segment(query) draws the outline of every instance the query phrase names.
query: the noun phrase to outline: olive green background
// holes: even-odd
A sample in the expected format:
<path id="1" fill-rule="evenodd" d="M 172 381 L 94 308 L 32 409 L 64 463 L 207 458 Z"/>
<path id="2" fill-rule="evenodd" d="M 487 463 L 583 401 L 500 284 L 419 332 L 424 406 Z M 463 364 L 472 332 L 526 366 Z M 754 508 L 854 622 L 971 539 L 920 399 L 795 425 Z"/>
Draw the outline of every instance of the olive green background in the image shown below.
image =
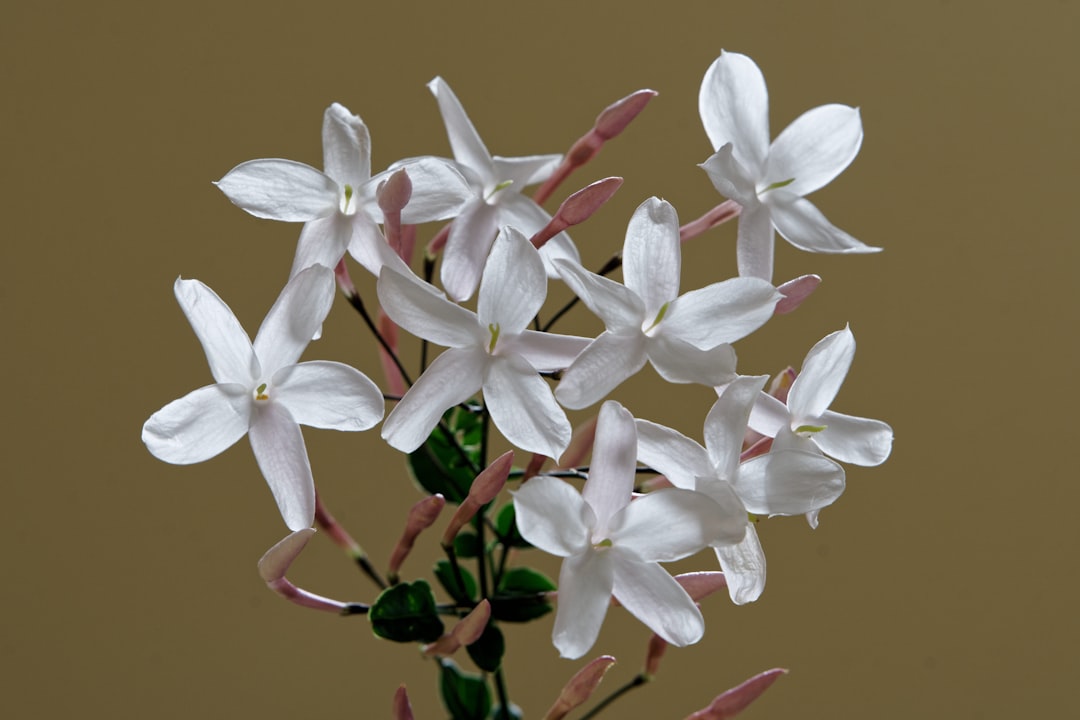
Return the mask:
<path id="1" fill-rule="evenodd" d="M 990 2 L 398 3 L 61 2 L 6 3 L 0 27 L 0 196 L 4 209 L 0 306 L 4 335 L 4 585 L 0 595 L 0 715 L 46 718 L 388 717 L 393 688 L 406 681 L 419 719 L 445 717 L 435 694 L 435 668 L 413 648 L 376 641 L 363 617 L 341 618 L 300 610 L 266 591 L 254 569 L 259 556 L 286 533 L 245 441 L 206 464 L 177 468 L 151 458 L 139 439 L 141 423 L 160 406 L 211 380 L 200 347 L 171 295 L 178 274 L 209 283 L 253 332 L 286 278 L 299 226 L 255 220 L 233 206 L 210 183 L 240 161 L 277 156 L 321 165 L 321 112 L 335 100 L 361 115 L 372 130 L 375 170 L 407 155 L 450 154 L 436 106 L 424 84 L 437 74 L 450 81 L 492 152 L 513 155 L 564 151 L 606 104 L 641 87 L 661 92 L 640 118 L 564 189 L 614 174 L 628 178 L 619 195 L 574 236 L 591 268 L 619 248 L 632 209 L 650 195 L 664 196 L 689 221 L 719 200 L 698 164 L 712 152 L 695 111 L 700 77 L 722 48 L 751 55 L 767 75 L 774 135 L 802 112 L 826 101 L 860 105 L 867 138 L 853 166 L 812 198 L 832 221 L 884 253 L 830 258 L 778 245 L 777 281 L 815 271 L 825 282 L 808 304 L 737 345 L 742 373 L 771 373 L 800 360 L 816 340 L 850 322 L 860 349 L 835 408 L 891 422 L 897 434 L 893 456 L 882 468 L 849 468 L 847 492 L 812 532 L 801 519 L 775 519 L 760 526 L 770 565 L 768 587 L 758 604 L 736 608 L 722 595 L 704 601 L 707 635 L 695 648 L 669 651 L 658 678 L 606 714 L 614 718 L 683 718 L 725 688 L 771 666 L 791 668 L 745 718 L 1061 718 L 1079 712 L 1076 697 L 1076 328 L 1079 6 L 1074 2 Z M 382 566 L 416 491 L 379 435 L 304 431 L 318 484 L 329 505 Z M 507 630 L 511 698 L 538 719 L 579 662 L 560 661 L 549 642 L 551 618 Z M 616 394 L 634 413 L 699 436 L 709 391 L 667 387 L 648 369 Z M 313 591 L 351 600 L 372 600 L 373 590 L 325 537 L 316 536 L 290 576 Z M 339 301 L 308 357 L 343 360 L 379 377 L 374 344 L 349 307 Z M 621 610 L 613 610 L 593 651 L 619 658 L 604 687 L 625 683 L 641 664 L 649 632 Z M 684 289 L 734 274 L 733 224 L 686 245 Z M 433 537 L 406 566 L 406 576 L 425 576 L 436 555 Z M 563 329 L 596 333 L 599 323 L 581 311 Z M 715 560 L 704 553 L 677 569 L 713 569 Z M 359 268 L 353 274 L 371 304 L 374 286 Z M 535 562 L 553 574 L 558 564 L 535 553 Z"/>

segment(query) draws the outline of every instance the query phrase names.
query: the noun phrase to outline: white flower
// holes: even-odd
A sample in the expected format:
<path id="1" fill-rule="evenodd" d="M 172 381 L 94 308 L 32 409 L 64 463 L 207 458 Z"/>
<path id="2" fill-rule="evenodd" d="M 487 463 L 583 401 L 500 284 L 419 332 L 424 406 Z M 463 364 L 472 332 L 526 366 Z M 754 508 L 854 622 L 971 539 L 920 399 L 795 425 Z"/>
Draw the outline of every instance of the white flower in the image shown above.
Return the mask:
<path id="1" fill-rule="evenodd" d="M 490 254 L 480 288 L 477 314 L 459 306 L 413 275 L 403 275 L 386 266 L 376 287 L 382 308 L 395 323 L 415 335 L 450 348 L 437 357 L 405 395 L 385 421 L 381 435 L 392 446 L 404 452 L 412 452 L 426 440 L 445 410 L 468 399 L 481 389 L 492 420 L 505 437 L 517 447 L 558 459 L 570 441 L 570 424 L 540 372 L 564 369 L 588 343 L 588 339 L 531 331 L 526 328 L 545 300 L 547 280 L 537 251 L 519 231 L 509 227 L 503 229 Z"/>
<path id="2" fill-rule="evenodd" d="M 496 229 L 509 224 L 531 237 L 551 220 L 550 215 L 521 192 L 526 186 L 546 180 L 559 164 L 562 156 L 557 154 L 509 158 L 491 156 L 452 90 L 441 77 L 436 77 L 427 85 L 437 100 L 456 162 L 470 184 L 473 197 L 462 209 L 450 229 L 440 274 L 441 283 L 451 298 L 459 302 L 469 298 L 477 288 Z M 557 273 L 550 260 L 561 258 L 577 262 L 581 259 L 569 237 L 564 231 L 550 239 L 539 252 L 549 276 L 556 277 Z"/>
<path id="3" fill-rule="evenodd" d="M 849 327 L 824 337 L 807 354 L 800 371 L 789 391 L 786 404 L 764 393 L 759 394 L 749 420 L 750 427 L 764 435 L 776 438 L 775 447 L 817 448 L 826 455 L 841 461 L 864 466 L 875 466 L 885 461 L 891 452 L 893 432 L 889 425 L 881 421 L 841 414 L 828 409 L 845 379 L 855 353 L 855 341 Z"/>
<path id="4" fill-rule="evenodd" d="M 772 280 L 775 229 L 795 247 L 812 252 L 837 253 L 865 253 L 881 250 L 866 245 L 828 222 L 822 213 L 804 197 L 827 184 L 850 164 L 859 151 L 863 135 L 858 109 L 834 103 L 811 109 L 793 122 L 770 144 L 767 91 L 762 73 L 748 56 L 725 51 L 707 70 L 699 93 L 699 110 L 703 125 L 716 153 L 701 165 L 719 192 L 741 204 L 737 246 L 739 274 Z"/>
<path id="5" fill-rule="evenodd" d="M 792 515 L 816 512 L 834 502 L 843 491 L 845 483 L 844 471 L 839 465 L 815 452 L 781 450 L 740 463 L 741 447 L 751 409 L 767 377 L 739 377 L 726 387 L 706 418 L 704 426 L 705 448 L 674 430 L 641 419 L 637 420 L 639 460 L 662 474 L 675 486 L 704 493 L 726 509 L 735 508 L 736 520 L 746 526 L 746 536 L 737 544 L 714 543 L 714 548 L 725 574 L 730 596 L 738 605 L 756 600 L 765 587 L 765 558 L 752 523 L 747 522 L 747 512 L 757 515 Z"/>
<path id="6" fill-rule="evenodd" d="M 605 324 L 606 330 L 573 362 L 555 391 L 557 399 L 567 408 L 580 409 L 597 402 L 649 361 L 668 382 L 720 385 L 734 379 L 736 357 L 730 343 L 750 334 L 768 320 L 780 295 L 770 283 L 756 278 L 732 278 L 680 296 L 681 254 L 678 219 L 674 208 L 666 202 L 653 197 L 640 205 L 628 225 L 623 251 L 623 272 L 625 285 L 589 272 L 576 263 L 555 260 L 564 281 Z"/>
<path id="7" fill-rule="evenodd" d="M 363 121 L 337 102 L 325 110 L 322 131 L 325 172 L 302 163 L 280 159 L 262 159 L 245 162 L 232 169 L 216 184 L 233 203 L 256 217 L 292 222 L 304 222 L 290 276 L 315 263 L 334 268 L 347 251 L 362 265 L 377 276 L 384 263 L 403 271 L 404 264 L 384 239 L 377 225 L 383 219 L 375 197 L 379 184 L 390 176 L 390 170 L 371 178 L 370 165 L 370 136 Z M 391 169 L 405 168 L 412 185 L 412 197 L 403 212 L 403 222 L 416 223 L 453 217 L 470 193 L 466 181 L 450 163 L 442 159 L 426 157 L 400 162 Z"/>
<path id="8" fill-rule="evenodd" d="M 192 464 L 217 456 L 247 433 L 259 466 L 270 487 L 287 526 L 295 531 L 312 525 L 315 506 L 314 482 L 299 424 L 322 428 L 355 431 L 369 429 L 383 417 L 383 399 L 378 387 L 357 370 L 333 361 L 296 362 L 329 311 L 335 290 L 332 270 L 318 264 L 299 273 L 288 283 L 263 322 L 253 344 L 227 305 L 209 288 L 199 281 L 178 279 L 173 291 L 204 349 L 216 384 L 202 387 L 160 409 L 143 425 L 142 438 L 152 455 L 173 464 Z"/>
<path id="9" fill-rule="evenodd" d="M 546 552 L 564 558 L 558 584 L 558 608 L 553 631 L 553 643 L 563 657 L 578 658 L 585 654 L 596 640 L 612 595 L 632 614 L 672 645 L 683 646 L 697 642 L 704 633 L 704 619 L 691 597 L 659 564 L 687 557 L 730 532 L 719 520 L 723 514 L 709 498 L 691 491 L 672 488 L 656 491 L 631 502 L 637 453 L 634 417 L 617 403 L 608 400 L 602 407 L 598 419 L 589 477 L 581 493 L 562 480 L 546 476 L 533 477 L 513 494 L 518 529 L 527 541 Z"/>

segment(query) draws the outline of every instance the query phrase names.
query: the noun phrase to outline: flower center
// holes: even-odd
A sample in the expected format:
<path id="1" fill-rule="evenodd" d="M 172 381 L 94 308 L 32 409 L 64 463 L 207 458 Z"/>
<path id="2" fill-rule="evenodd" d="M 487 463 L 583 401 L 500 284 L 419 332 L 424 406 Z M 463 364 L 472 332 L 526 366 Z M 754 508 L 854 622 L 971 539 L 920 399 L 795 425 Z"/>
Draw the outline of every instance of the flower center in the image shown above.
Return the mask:
<path id="1" fill-rule="evenodd" d="M 647 334 L 656 327 L 662 321 L 668 310 L 670 303 L 669 301 L 661 307 L 652 323 L 643 331 Z"/>
<path id="2" fill-rule="evenodd" d="M 344 184 L 342 198 L 340 205 L 340 211 L 344 214 L 353 214 L 355 211 L 355 207 L 352 202 L 355 194 L 354 188 L 349 184 Z"/>
<path id="3" fill-rule="evenodd" d="M 812 434 L 820 432 L 826 429 L 828 427 L 824 425 L 817 426 L 813 425 L 801 425 L 794 430 L 795 434 L 799 435 L 803 437 L 807 437 Z"/>
<path id="4" fill-rule="evenodd" d="M 490 202 L 495 195 L 513 184 L 514 180 L 506 180 L 496 184 L 484 199 L 485 202 Z"/>
<path id="5" fill-rule="evenodd" d="M 772 190 L 783 188 L 791 184 L 795 181 L 795 178 L 789 178 L 789 179 L 773 183 L 758 192 L 759 196 L 764 194 Z"/>
<path id="6" fill-rule="evenodd" d="M 488 349 L 489 354 L 493 354 L 501 331 L 499 324 L 489 324 L 488 327 L 491 337 Z"/>
<path id="7" fill-rule="evenodd" d="M 266 392 L 268 387 L 267 383 L 263 383 L 256 388 L 255 393 L 255 401 L 265 401 L 269 400 L 269 396 Z"/>

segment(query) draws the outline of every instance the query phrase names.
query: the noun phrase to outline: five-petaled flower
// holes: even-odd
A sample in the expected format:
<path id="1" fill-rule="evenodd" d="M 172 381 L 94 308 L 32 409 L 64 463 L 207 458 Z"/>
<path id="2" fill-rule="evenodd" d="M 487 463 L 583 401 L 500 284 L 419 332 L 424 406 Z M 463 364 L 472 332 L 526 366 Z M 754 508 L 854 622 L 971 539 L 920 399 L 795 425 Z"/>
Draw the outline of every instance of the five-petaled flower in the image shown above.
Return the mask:
<path id="1" fill-rule="evenodd" d="M 740 275 L 772 279 L 775 229 L 791 244 L 805 251 L 831 253 L 862 253 L 878 251 L 829 223 L 821 212 L 804 196 L 826 185 L 850 164 L 859 151 L 863 135 L 858 109 L 836 103 L 810 109 L 787 127 L 770 146 L 767 91 L 762 73 L 750 57 L 725 51 L 707 70 L 699 94 L 699 114 L 716 153 L 701 165 L 719 192 L 742 205 L 738 227 L 737 256 Z"/>
<path id="2" fill-rule="evenodd" d="M 190 464 L 213 458 L 247 434 L 259 466 L 269 485 L 286 525 L 293 531 L 312 526 L 315 509 L 315 488 L 300 425 L 331 429 L 356 431 L 369 429 L 383 417 L 384 403 L 380 389 L 359 371 L 334 361 L 296 362 L 329 312 L 334 292 L 333 272 L 320 264 L 299 272 L 286 286 L 264 320 L 253 344 L 226 303 L 200 281 L 176 279 L 175 295 L 205 351 L 215 384 L 204 386 L 158 410 L 144 425 L 141 437 L 153 455 L 173 464 Z"/>
<path id="3" fill-rule="evenodd" d="M 587 271 L 578 264 L 560 260 L 555 261 L 566 284 L 605 323 L 606 329 L 570 366 L 556 390 L 556 398 L 567 408 L 578 409 L 594 404 L 650 361 L 665 380 L 676 383 L 698 383 L 716 387 L 734 379 L 736 356 L 730 344 L 754 331 L 770 318 L 780 295 L 770 283 L 756 278 L 734 278 L 680 295 L 681 253 L 678 218 L 672 205 L 654 197 L 645 201 L 636 210 L 627 229 L 622 256 L 625 285 Z"/>
<path id="4" fill-rule="evenodd" d="M 392 447 L 411 453 L 427 439 L 445 410 L 466 400 L 482 388 L 485 404 L 495 425 L 510 442 L 523 449 L 558 459 L 570 441 L 572 427 L 539 372 L 560 370 L 568 366 L 589 341 L 583 338 L 538 332 L 526 329 L 545 300 L 547 279 L 537 250 L 515 228 L 505 227 L 495 242 L 482 277 L 476 314 L 457 305 L 411 274 L 407 276 L 385 267 L 378 282 L 378 295 L 383 309 L 394 322 L 415 335 L 450 348 L 437 357 L 388 416 L 381 434 Z"/>

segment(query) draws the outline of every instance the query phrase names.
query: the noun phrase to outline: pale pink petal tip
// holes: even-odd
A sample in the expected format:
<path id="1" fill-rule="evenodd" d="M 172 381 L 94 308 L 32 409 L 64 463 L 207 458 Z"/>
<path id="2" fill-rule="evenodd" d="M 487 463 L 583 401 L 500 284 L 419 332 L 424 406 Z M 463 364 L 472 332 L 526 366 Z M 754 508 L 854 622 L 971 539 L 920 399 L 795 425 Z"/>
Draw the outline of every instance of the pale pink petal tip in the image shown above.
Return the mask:
<path id="1" fill-rule="evenodd" d="M 759 674 L 717 696 L 710 705 L 688 716 L 685 720 L 725 720 L 735 717 L 761 695 L 779 677 L 787 673 L 787 669 L 775 668 Z"/>
<path id="2" fill-rule="evenodd" d="M 406 170 L 402 168 L 391 174 L 389 178 L 380 183 L 376 191 L 376 198 L 379 206 L 384 214 L 399 213 L 408 204 L 412 194 L 412 184 Z"/>
<path id="3" fill-rule="evenodd" d="M 574 675 L 563 689 L 555 702 L 544 717 L 544 720 L 561 720 L 573 709 L 586 702 L 598 686 L 606 673 L 617 660 L 612 656 L 604 655 L 593 660 Z"/>
<path id="4" fill-rule="evenodd" d="M 695 572 L 682 574 L 675 576 L 675 580 L 681 585 L 695 602 L 699 602 L 706 597 L 716 592 L 727 588 L 727 583 L 723 572 L 715 571 L 707 571 L 703 572 Z"/>
<path id="5" fill-rule="evenodd" d="M 821 277 L 812 274 L 799 277 L 782 284 L 777 289 L 783 296 L 774 309 L 775 314 L 785 314 L 796 310 L 817 288 L 821 282 Z"/>
<path id="6" fill-rule="evenodd" d="M 445 532 L 442 541 L 443 546 L 449 546 L 460 529 L 475 516 L 481 507 L 495 498 L 505 485 L 513 462 L 513 451 L 508 451 L 493 462 L 473 480 L 468 497 L 459 506 Z"/>
<path id="7" fill-rule="evenodd" d="M 407 693 L 405 685 L 401 685 L 395 693 L 392 706 L 393 720 L 414 720 L 414 717 Z"/>
<path id="8" fill-rule="evenodd" d="M 433 524 L 446 504 L 445 498 L 440 494 L 435 494 L 419 501 L 410 509 L 403 534 L 392 552 L 389 564 L 389 571 L 390 575 L 396 575 L 414 545 L 415 541 L 421 532 Z"/>
<path id="9" fill-rule="evenodd" d="M 645 675 L 650 678 L 655 677 L 659 670 L 660 662 L 669 644 L 659 635 L 653 634 L 649 641 L 646 658 L 645 667 Z"/>
<path id="10" fill-rule="evenodd" d="M 490 603 L 485 599 L 480 602 L 469 614 L 458 622 L 452 630 L 435 642 L 424 647 L 424 654 L 428 656 L 448 656 L 457 651 L 460 647 L 469 645 L 477 641 L 483 633 L 490 619 L 491 613 Z"/>
<path id="11" fill-rule="evenodd" d="M 551 221 L 530 239 L 531 244 L 538 249 L 554 236 L 570 227 L 584 222 L 615 194 L 622 184 L 624 179 L 618 177 L 610 177 L 595 182 L 569 196 L 561 205 Z"/>
<path id="12" fill-rule="evenodd" d="M 349 273 L 348 268 L 343 257 L 338 263 L 334 271 L 336 282 L 341 292 L 347 297 L 356 297 L 358 293 Z"/>
<path id="13" fill-rule="evenodd" d="M 658 93 L 649 89 L 641 89 L 615 102 L 600 113 L 596 120 L 594 127 L 597 133 L 606 140 L 614 137 L 623 131 L 626 127 Z"/>
<path id="14" fill-rule="evenodd" d="M 260 576 L 265 582 L 270 583 L 283 577 L 292 563 L 303 550 L 311 537 L 316 531 L 312 528 L 306 528 L 291 533 L 268 550 L 258 562 L 258 569 Z"/>

